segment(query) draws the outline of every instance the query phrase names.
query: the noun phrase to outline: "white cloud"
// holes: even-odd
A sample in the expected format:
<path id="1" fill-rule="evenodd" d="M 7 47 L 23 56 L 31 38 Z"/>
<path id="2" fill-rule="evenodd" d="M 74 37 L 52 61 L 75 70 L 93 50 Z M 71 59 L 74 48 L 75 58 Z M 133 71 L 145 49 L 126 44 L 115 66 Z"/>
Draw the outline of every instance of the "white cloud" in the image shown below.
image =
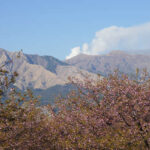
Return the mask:
<path id="1" fill-rule="evenodd" d="M 80 52 L 80 47 L 76 47 L 72 49 L 71 50 L 70 56 L 69 54 L 66 58 L 66 59 L 70 59 L 70 58 L 75 56 L 79 54 L 81 51 Z"/>
<path id="2" fill-rule="evenodd" d="M 76 47 L 72 49 L 70 55 L 65 58 L 68 59 L 77 55 L 81 53 L 94 55 L 97 54 L 103 54 L 107 52 L 109 52 L 113 50 L 121 50 L 130 52 L 133 51 L 135 52 L 135 50 L 150 49 L 150 22 L 148 23 L 136 26 L 130 27 L 123 27 L 113 26 L 106 28 L 103 29 L 97 32 L 96 33 L 94 39 L 88 44 L 89 43 L 84 43 L 82 47 Z"/>

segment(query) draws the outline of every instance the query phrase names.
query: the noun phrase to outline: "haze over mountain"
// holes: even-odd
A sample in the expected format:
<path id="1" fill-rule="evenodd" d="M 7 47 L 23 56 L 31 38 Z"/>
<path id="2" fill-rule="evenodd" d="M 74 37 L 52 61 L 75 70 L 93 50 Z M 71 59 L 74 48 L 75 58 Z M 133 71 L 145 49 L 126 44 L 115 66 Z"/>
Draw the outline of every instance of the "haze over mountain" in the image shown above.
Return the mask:
<path id="1" fill-rule="evenodd" d="M 83 69 L 93 73 L 100 73 L 100 74 L 105 76 L 111 73 L 116 69 L 118 69 L 122 72 L 130 74 L 132 74 L 136 72 L 136 68 L 138 68 L 142 70 L 143 68 L 147 68 L 147 69 L 150 73 L 150 56 L 147 49 L 147 53 L 143 54 L 131 54 L 121 51 L 117 50 L 119 51 L 113 51 L 108 54 L 104 55 L 92 55 L 80 54 L 72 58 L 65 61 L 67 63 L 71 65 L 73 65 L 81 69 Z"/>

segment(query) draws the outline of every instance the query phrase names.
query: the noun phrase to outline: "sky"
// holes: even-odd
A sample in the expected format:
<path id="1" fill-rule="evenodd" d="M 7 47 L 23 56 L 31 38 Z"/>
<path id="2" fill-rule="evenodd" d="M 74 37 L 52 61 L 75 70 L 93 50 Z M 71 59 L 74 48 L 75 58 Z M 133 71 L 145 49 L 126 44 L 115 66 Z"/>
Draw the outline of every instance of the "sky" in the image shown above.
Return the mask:
<path id="1" fill-rule="evenodd" d="M 106 53 L 112 50 L 121 49 L 119 50 L 132 51 L 150 49 L 150 0 L 0 0 L 0 47 L 10 51 L 18 51 L 23 48 L 23 53 L 45 55 L 50 55 L 62 60 L 70 58 L 80 53 L 91 54 L 93 55 Z"/>

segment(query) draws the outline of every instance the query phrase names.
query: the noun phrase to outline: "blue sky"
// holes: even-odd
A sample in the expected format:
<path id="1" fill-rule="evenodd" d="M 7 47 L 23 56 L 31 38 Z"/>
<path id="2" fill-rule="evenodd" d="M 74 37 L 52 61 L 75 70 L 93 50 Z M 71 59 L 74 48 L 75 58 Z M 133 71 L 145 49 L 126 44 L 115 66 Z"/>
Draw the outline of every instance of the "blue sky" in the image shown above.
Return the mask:
<path id="1" fill-rule="evenodd" d="M 138 26 L 150 22 L 150 0 L 0 0 L 0 47 L 6 49 L 10 51 L 17 51 L 22 48 L 25 53 L 44 55 L 51 55 L 62 60 L 70 54 L 72 48 L 81 47 L 77 51 L 83 52 L 82 48 L 85 43 L 92 43 L 91 41 L 95 38 L 97 31 L 101 35 L 105 27 L 107 29 L 115 25 L 115 31 L 120 27 L 128 28 Z M 87 53 L 92 54 L 98 54 L 93 52 L 95 48 L 91 53 L 88 47 Z M 146 30 L 142 30 L 140 35 L 144 35 L 141 33 Z M 89 47 L 92 47 L 91 44 L 88 44 Z M 143 48 L 148 48 L 149 44 L 148 46 Z M 113 48 L 119 48 L 114 46 Z M 105 47 L 112 49 L 110 47 Z M 150 28 L 147 28 L 148 31 Z"/>

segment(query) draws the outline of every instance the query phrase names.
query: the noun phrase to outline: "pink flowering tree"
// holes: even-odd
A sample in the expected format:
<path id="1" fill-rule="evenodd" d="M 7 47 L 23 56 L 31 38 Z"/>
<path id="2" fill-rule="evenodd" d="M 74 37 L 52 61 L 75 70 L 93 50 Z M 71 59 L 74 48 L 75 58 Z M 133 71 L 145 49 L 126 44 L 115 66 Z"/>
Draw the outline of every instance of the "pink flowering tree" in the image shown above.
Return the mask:
<path id="1" fill-rule="evenodd" d="M 69 95 L 67 99 L 61 99 L 59 103 L 59 112 L 55 118 L 55 126 L 54 131 L 57 132 L 58 138 L 57 140 L 63 148 L 72 149 L 150 149 L 150 81 L 146 71 L 140 79 L 132 80 L 127 76 L 123 74 L 121 75 L 115 73 L 107 78 L 99 79 L 95 81 L 87 78 L 84 82 L 77 80 L 72 79 L 72 83 L 78 86 L 78 92 L 73 92 Z"/>

